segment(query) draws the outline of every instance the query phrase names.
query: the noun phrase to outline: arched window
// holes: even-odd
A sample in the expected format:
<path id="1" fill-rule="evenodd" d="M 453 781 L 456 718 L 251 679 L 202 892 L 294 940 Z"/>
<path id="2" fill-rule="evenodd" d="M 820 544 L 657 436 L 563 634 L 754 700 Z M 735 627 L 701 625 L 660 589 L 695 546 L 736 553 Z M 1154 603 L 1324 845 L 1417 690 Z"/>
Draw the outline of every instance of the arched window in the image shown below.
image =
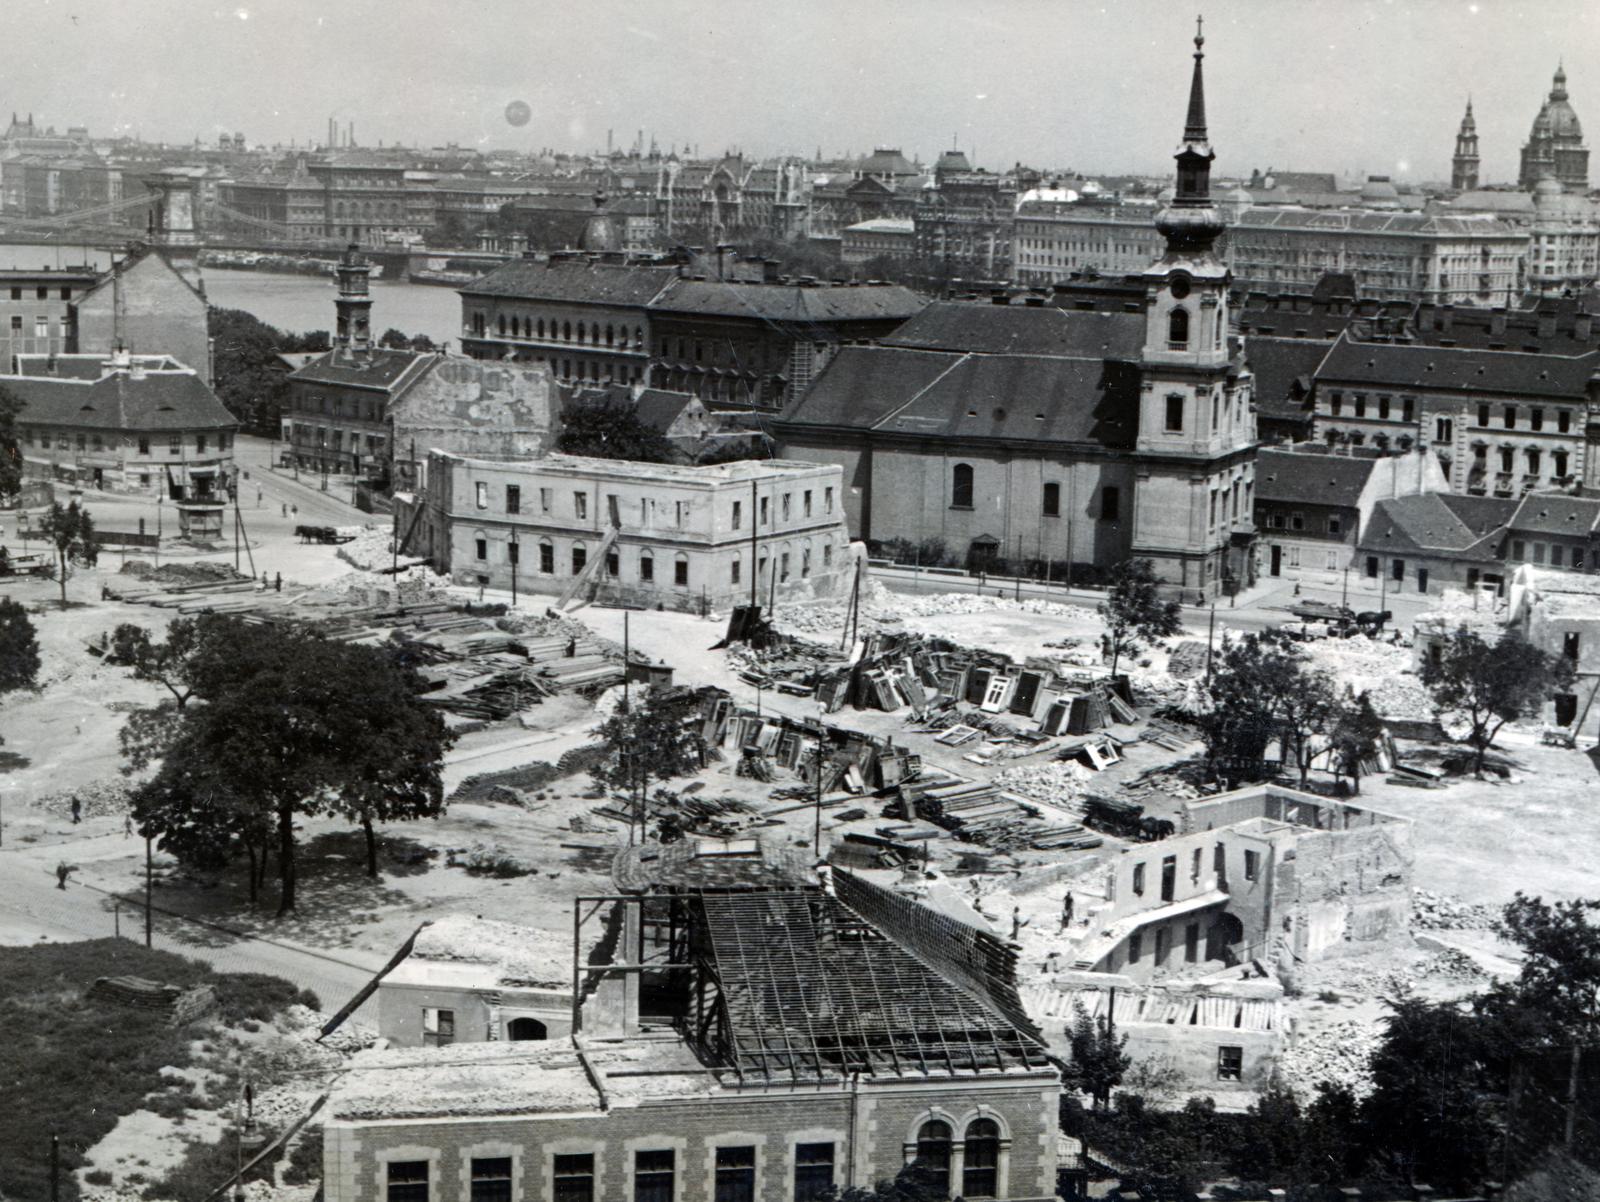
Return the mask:
<path id="1" fill-rule="evenodd" d="M 614 345 L 614 329 L 612 325 L 608 324 L 605 328 L 605 346 L 610 347 Z"/>
<path id="2" fill-rule="evenodd" d="M 949 1124 L 941 1120 L 931 1120 L 922 1124 L 917 1133 L 914 1162 L 927 1172 L 929 1186 L 937 1197 L 950 1197 L 950 1173 L 952 1149 L 952 1130 Z"/>
<path id="3" fill-rule="evenodd" d="M 966 1129 L 961 1194 L 967 1198 L 991 1198 L 997 1195 L 1000 1146 L 1000 1128 L 994 1120 L 986 1118 L 973 1119 Z"/>
<path id="4" fill-rule="evenodd" d="M 507 1027 L 507 1035 L 509 1040 L 513 1041 L 536 1040 L 547 1040 L 547 1029 L 544 1023 L 536 1019 L 525 1017 L 520 1017 L 510 1021 Z"/>
<path id="5" fill-rule="evenodd" d="M 497 315 L 497 324 L 498 334 L 503 337 L 507 334 L 507 322 L 504 314 Z"/>
<path id="6" fill-rule="evenodd" d="M 573 544 L 571 552 L 571 572 L 575 576 L 581 573 L 587 564 L 587 553 L 585 545 L 581 541 Z"/>
<path id="7" fill-rule="evenodd" d="M 539 318 L 536 325 L 538 339 L 543 339 L 545 336 L 545 323 L 543 318 Z"/>
<path id="8" fill-rule="evenodd" d="M 973 505 L 974 472 L 971 465 L 957 462 L 952 469 L 951 508 L 971 509 Z"/>
<path id="9" fill-rule="evenodd" d="M 555 574 L 555 551 L 553 542 L 547 538 L 539 540 L 538 554 L 539 558 L 538 570 L 544 574 Z"/>
<path id="10" fill-rule="evenodd" d="M 562 325 L 562 340 L 570 342 L 572 337 L 572 330 L 570 322 L 564 322 Z"/>
<path id="11" fill-rule="evenodd" d="M 689 558 L 685 552 L 679 552 L 675 554 L 674 569 L 674 584 L 678 587 L 689 587 Z"/>
<path id="12" fill-rule="evenodd" d="M 639 577 L 641 582 L 650 583 L 654 581 L 653 554 L 649 549 L 641 549 L 639 556 Z"/>
<path id="13" fill-rule="evenodd" d="M 579 344 L 584 344 L 586 340 L 586 328 L 583 322 L 579 322 L 576 329 L 576 339 Z"/>
<path id="14" fill-rule="evenodd" d="M 1181 306 L 1172 310 L 1169 316 L 1169 330 L 1168 339 L 1169 347 L 1174 349 L 1187 347 L 1189 340 L 1189 311 Z"/>

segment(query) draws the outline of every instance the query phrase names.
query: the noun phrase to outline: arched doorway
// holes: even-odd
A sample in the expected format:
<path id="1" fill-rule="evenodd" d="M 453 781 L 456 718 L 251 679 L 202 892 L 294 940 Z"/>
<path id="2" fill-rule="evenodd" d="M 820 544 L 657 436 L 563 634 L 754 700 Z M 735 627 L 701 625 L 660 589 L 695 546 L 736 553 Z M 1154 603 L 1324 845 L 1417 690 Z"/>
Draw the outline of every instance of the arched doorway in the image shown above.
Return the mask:
<path id="1" fill-rule="evenodd" d="M 1206 931 L 1206 961 L 1219 961 L 1231 966 L 1239 962 L 1238 950 L 1243 941 L 1243 930 L 1241 921 L 1232 914 L 1225 913 L 1218 916 Z"/>
<path id="2" fill-rule="evenodd" d="M 547 1029 L 544 1023 L 536 1019 L 525 1017 L 521 1017 L 512 1020 L 508 1023 L 507 1030 L 508 1037 L 510 1041 L 543 1040 L 547 1039 Z"/>

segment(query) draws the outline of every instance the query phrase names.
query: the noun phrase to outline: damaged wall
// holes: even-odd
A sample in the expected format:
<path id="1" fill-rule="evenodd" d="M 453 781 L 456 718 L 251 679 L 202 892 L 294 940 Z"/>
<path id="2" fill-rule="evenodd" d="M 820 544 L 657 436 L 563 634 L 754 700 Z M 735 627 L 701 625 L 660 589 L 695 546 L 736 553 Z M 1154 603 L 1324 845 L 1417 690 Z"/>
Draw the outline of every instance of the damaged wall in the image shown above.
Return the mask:
<path id="1" fill-rule="evenodd" d="M 429 451 L 438 450 L 470 455 L 540 458 L 553 450 L 561 429 L 559 391 L 548 368 L 541 364 L 478 360 L 449 355 L 441 359 L 391 406 L 396 489 L 410 489 L 418 486 L 418 474 L 424 471 Z"/>

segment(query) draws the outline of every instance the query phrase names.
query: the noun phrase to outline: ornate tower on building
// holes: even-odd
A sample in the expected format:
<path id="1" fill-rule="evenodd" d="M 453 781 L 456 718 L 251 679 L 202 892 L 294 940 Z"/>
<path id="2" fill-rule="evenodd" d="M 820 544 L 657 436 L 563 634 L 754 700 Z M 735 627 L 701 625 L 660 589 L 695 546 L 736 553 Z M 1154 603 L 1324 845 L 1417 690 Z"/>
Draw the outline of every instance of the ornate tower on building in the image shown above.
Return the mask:
<path id="1" fill-rule="evenodd" d="M 1256 439 L 1249 372 L 1227 333 L 1230 273 L 1214 252 L 1226 226 L 1210 195 L 1210 167 L 1215 155 L 1209 143 L 1203 85 L 1203 36 L 1197 25 L 1192 79 L 1182 142 L 1176 153 L 1176 186 L 1170 202 L 1157 215 L 1155 226 L 1165 240 L 1165 253 L 1144 272 L 1146 330 L 1140 365 L 1141 384 L 1132 544 L 1133 555 L 1151 559 L 1163 580 L 1188 599 L 1215 597 L 1227 579 L 1245 585 L 1251 572 L 1253 460 Z"/>
<path id="2" fill-rule="evenodd" d="M 1470 97 L 1456 139 L 1453 159 L 1452 180 L 1452 189 L 1458 193 L 1478 189 L 1480 164 L 1478 140 Z"/>
<path id="3" fill-rule="evenodd" d="M 1588 149 L 1584 144 L 1581 125 L 1568 99 L 1564 66 L 1558 66 L 1551 91 L 1534 122 L 1529 140 L 1522 149 L 1519 187 L 1531 191 L 1547 173 L 1560 183 L 1566 193 L 1581 196 L 1588 192 Z"/>
<path id="4" fill-rule="evenodd" d="M 336 271 L 338 288 L 336 326 L 334 345 L 335 352 L 343 356 L 368 357 L 372 347 L 370 319 L 372 301 L 369 288 L 370 265 L 358 253 L 357 244 L 351 243 L 339 261 Z"/>

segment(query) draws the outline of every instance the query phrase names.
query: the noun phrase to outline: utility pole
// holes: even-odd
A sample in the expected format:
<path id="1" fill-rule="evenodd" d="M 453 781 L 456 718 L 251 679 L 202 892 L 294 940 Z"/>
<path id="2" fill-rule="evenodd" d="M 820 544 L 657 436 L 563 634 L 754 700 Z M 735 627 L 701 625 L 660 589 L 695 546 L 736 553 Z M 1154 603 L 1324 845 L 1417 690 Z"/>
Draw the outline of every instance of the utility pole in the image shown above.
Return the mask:
<path id="1" fill-rule="evenodd" d="M 1341 603 L 1341 608 L 1348 608 L 1348 580 L 1350 569 L 1347 565 L 1343 573 L 1343 581 Z"/>
<path id="2" fill-rule="evenodd" d="M 825 764 L 825 749 L 826 727 L 819 723 L 817 753 L 816 801 L 814 831 L 814 856 L 820 859 L 821 818 L 823 795 L 823 779 Z"/>
<path id="3" fill-rule="evenodd" d="M 59 1202 L 60 1194 L 60 1156 L 59 1135 L 52 1132 L 51 1139 L 50 1162 L 50 1194 L 51 1202 Z"/>
<path id="4" fill-rule="evenodd" d="M 152 836 L 147 833 L 145 837 L 146 844 L 145 935 L 145 944 L 147 948 L 152 948 L 152 893 L 153 859 Z"/>
<path id="5" fill-rule="evenodd" d="M 1215 601 L 1213 600 L 1209 610 L 1206 670 L 1205 682 L 1209 685 L 1212 675 L 1212 664 L 1214 640 L 1215 614 Z"/>
<path id="6" fill-rule="evenodd" d="M 759 585 L 758 555 L 759 537 L 757 525 L 758 518 L 757 481 L 752 477 L 751 484 L 751 510 L 749 515 L 751 527 L 751 607 L 757 607 L 759 603 L 758 591 Z"/>

